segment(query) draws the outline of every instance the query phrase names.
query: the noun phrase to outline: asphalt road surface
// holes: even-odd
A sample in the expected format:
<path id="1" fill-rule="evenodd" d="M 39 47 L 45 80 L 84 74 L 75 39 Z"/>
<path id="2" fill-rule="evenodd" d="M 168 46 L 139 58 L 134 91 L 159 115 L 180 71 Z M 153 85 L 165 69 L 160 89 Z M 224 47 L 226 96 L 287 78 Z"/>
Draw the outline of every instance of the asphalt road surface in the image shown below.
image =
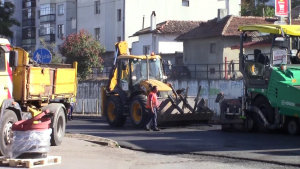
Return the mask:
<path id="1" fill-rule="evenodd" d="M 50 155 L 61 156 L 62 158 L 62 163 L 54 165 L 40 167 L 46 169 L 111 169 L 197 169 L 201 168 L 210 169 L 254 169 L 258 168 L 263 169 L 274 169 L 295 168 L 297 167 L 282 166 L 271 164 L 267 164 L 259 162 L 255 162 L 231 159 L 196 155 L 190 155 L 186 154 L 184 155 L 164 154 L 148 153 L 119 148 L 112 148 L 95 144 L 88 141 L 79 140 L 74 138 L 67 138 L 66 136 L 61 146 L 55 147 L 51 147 Z M 8 167 L 0 167 L 1 168 L 10 168 Z"/>
<path id="2" fill-rule="evenodd" d="M 104 118 L 98 117 L 75 117 L 75 119 L 67 124 L 67 132 L 72 133 L 78 133 L 92 135 L 112 139 L 118 142 L 121 147 L 145 152 L 166 153 L 174 154 L 205 155 L 209 155 L 213 157 L 222 157 L 243 160 L 259 161 L 264 163 L 285 165 L 300 166 L 300 136 L 290 136 L 283 134 L 270 134 L 248 133 L 221 132 L 220 126 L 205 126 L 175 127 L 163 128 L 163 130 L 158 132 L 141 130 L 134 127 L 128 119 L 124 127 L 120 128 L 113 128 L 109 126 Z"/>

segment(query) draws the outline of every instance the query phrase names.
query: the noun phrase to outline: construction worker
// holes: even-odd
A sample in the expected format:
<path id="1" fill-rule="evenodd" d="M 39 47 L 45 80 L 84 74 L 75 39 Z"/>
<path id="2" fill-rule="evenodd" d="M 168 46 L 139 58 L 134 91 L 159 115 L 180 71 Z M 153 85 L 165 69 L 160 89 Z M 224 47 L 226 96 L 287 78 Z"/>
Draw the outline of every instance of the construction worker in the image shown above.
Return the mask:
<path id="1" fill-rule="evenodd" d="M 152 130 L 150 129 L 151 121 L 152 123 L 153 131 L 160 131 L 159 127 L 158 129 L 157 126 L 157 117 L 158 103 L 157 94 L 156 94 L 158 91 L 157 86 L 153 86 L 150 93 L 149 94 L 147 100 L 146 109 L 147 107 L 148 117 L 146 121 L 146 125 L 145 127 L 147 131 L 148 131 Z"/>
<path id="2" fill-rule="evenodd" d="M 73 120 L 73 115 L 72 117 L 76 104 L 77 104 L 74 100 L 73 98 L 69 99 L 68 101 L 70 104 L 68 111 L 68 119 L 69 121 Z"/>

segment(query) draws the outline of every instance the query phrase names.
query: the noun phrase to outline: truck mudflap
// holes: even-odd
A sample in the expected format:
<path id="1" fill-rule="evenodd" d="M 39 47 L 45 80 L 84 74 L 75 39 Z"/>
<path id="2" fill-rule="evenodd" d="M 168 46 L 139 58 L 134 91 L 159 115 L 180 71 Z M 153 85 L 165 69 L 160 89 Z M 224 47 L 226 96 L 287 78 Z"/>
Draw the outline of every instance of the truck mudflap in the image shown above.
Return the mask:
<path id="1" fill-rule="evenodd" d="M 157 98 L 160 103 L 157 119 L 158 124 L 166 123 L 170 122 L 171 123 L 178 123 L 180 126 L 180 123 L 205 123 L 212 119 L 215 114 L 215 112 L 207 107 L 205 103 L 204 99 L 199 99 L 200 92 L 201 90 L 201 86 L 200 86 L 196 97 L 189 97 L 186 95 L 184 95 L 182 91 L 173 91 L 175 96 L 170 95 L 165 99 L 161 98 Z"/>

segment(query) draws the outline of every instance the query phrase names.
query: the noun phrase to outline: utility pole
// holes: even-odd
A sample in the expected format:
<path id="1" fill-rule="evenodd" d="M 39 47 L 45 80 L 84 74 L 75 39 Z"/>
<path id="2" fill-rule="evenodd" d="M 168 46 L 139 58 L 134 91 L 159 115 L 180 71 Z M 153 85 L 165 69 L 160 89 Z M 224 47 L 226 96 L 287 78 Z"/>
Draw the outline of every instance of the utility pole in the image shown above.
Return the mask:
<path id="1" fill-rule="evenodd" d="M 292 4 L 291 1 L 293 0 L 288 0 L 289 3 L 288 7 L 288 11 L 289 25 L 292 25 L 292 18 L 291 15 L 292 17 L 291 12 L 292 14 L 291 5 Z M 290 54 L 292 49 L 293 48 L 292 45 L 292 39 L 290 36 L 289 40 L 289 44 Z"/>

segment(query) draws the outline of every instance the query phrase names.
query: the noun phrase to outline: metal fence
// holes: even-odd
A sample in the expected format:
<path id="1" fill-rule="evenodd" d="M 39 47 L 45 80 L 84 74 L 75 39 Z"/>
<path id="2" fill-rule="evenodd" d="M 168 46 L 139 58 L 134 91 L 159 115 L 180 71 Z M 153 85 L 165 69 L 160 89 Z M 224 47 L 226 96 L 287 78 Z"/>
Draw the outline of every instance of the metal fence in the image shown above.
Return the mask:
<path id="1" fill-rule="evenodd" d="M 171 67 L 165 64 L 163 65 L 165 72 L 168 77 L 168 78 L 175 79 L 193 79 L 206 80 L 210 79 L 212 80 L 225 79 L 238 78 L 242 75 L 239 71 L 239 65 L 238 61 L 233 61 L 224 63 L 216 64 L 196 64 L 172 65 Z M 108 78 L 111 67 L 104 67 L 102 71 L 100 68 L 93 68 L 92 78 Z"/>
<path id="2" fill-rule="evenodd" d="M 108 78 L 109 76 L 109 72 L 111 68 L 112 67 L 104 67 L 103 69 L 99 68 L 92 68 L 93 72 L 91 75 L 91 78 Z"/>
<path id="3" fill-rule="evenodd" d="M 234 77 L 237 78 L 241 76 L 241 74 L 239 71 L 239 65 L 238 61 L 232 61 L 234 62 L 229 62 L 217 64 L 192 64 L 176 65 L 172 65 L 171 71 L 168 67 L 170 66 L 164 66 L 165 68 L 166 73 L 170 79 L 195 79 L 206 80 L 210 79 L 214 80 L 223 79 L 230 79 Z"/>

